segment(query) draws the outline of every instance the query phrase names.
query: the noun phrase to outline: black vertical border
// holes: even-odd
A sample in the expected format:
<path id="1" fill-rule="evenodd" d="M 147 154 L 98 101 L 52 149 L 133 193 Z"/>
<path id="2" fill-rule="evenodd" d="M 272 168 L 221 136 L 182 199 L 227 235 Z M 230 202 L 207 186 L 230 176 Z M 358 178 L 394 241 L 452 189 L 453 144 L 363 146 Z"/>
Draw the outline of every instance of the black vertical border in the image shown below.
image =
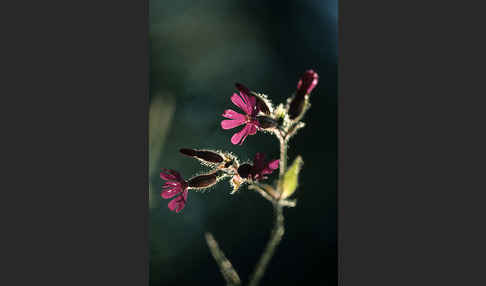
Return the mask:
<path id="1" fill-rule="evenodd" d="M 6 172 L 2 177 L 2 191 L 2 263 L 3 267 L 0 285 L 148 285 L 149 248 L 148 243 L 148 70 L 148 0 L 110 1 L 36 1 L 8 2 L 2 3 L 2 19 L 7 30 L 2 37 L 2 96 L 10 101 L 2 103 L 7 128 L 2 129 L 2 141 L 7 144 L 2 160 Z"/>
<path id="2" fill-rule="evenodd" d="M 339 285 L 485 285 L 484 260 L 486 252 L 484 226 L 486 181 L 484 177 L 486 153 L 485 124 L 486 120 L 484 75 L 485 53 L 483 8 L 473 6 L 472 0 L 459 3 L 432 1 L 370 1 L 340 0 L 339 11 L 339 183 L 338 195 L 339 217 L 338 237 L 339 251 Z"/>

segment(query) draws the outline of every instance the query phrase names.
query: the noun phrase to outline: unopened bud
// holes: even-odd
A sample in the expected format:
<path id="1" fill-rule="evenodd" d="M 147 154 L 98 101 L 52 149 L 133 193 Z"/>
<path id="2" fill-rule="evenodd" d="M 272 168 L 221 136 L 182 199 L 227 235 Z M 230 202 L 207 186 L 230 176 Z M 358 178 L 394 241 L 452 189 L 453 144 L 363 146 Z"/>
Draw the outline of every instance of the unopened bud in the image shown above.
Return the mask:
<path id="1" fill-rule="evenodd" d="M 297 156 L 293 163 L 292 164 L 287 170 L 284 175 L 283 180 L 281 183 L 282 189 L 281 198 L 284 199 L 290 196 L 294 193 L 298 186 L 298 182 L 299 174 L 303 164 L 303 161 L 301 156 Z"/>
<path id="2" fill-rule="evenodd" d="M 288 114 L 289 114 L 289 118 L 293 120 L 301 115 L 305 108 L 306 102 L 306 97 L 304 96 L 301 98 L 294 97 L 290 104 Z"/>
<path id="3" fill-rule="evenodd" d="M 217 174 L 213 173 L 211 174 L 201 175 L 191 178 L 188 182 L 189 187 L 194 188 L 207 188 L 212 186 L 217 183 L 217 178 L 218 180 Z"/>
<path id="4" fill-rule="evenodd" d="M 288 112 L 290 119 L 294 119 L 300 116 L 304 110 L 307 103 L 307 99 L 306 99 L 318 83 L 318 74 L 311 70 L 307 70 L 304 74 L 299 81 L 297 87 L 296 93 L 290 104 Z"/>
<path id="5" fill-rule="evenodd" d="M 262 97 L 258 95 L 255 95 L 256 101 L 256 105 L 259 111 L 263 112 L 265 114 L 270 115 L 271 113 L 271 112 L 270 108 Z"/>
<path id="6" fill-rule="evenodd" d="M 247 163 L 240 165 L 237 171 L 238 171 L 239 176 L 243 178 L 248 178 L 249 174 L 250 176 L 250 170 L 251 172 L 252 165 L 251 165 Z"/>
<path id="7" fill-rule="evenodd" d="M 258 116 L 257 119 L 260 127 L 264 129 L 272 128 L 277 126 L 278 125 L 278 121 L 270 117 L 264 116 Z"/>
<path id="8" fill-rule="evenodd" d="M 203 161 L 214 163 L 219 163 L 223 162 L 223 157 L 217 153 L 212 151 L 204 150 L 197 150 L 185 148 L 183 148 L 179 151 L 183 154 L 187 156 L 194 157 Z"/>
<path id="9" fill-rule="evenodd" d="M 317 84 L 318 82 L 318 74 L 316 73 L 312 70 L 307 70 L 304 74 L 299 81 L 297 87 L 297 96 L 303 96 L 307 94 L 310 94 L 311 92 Z"/>

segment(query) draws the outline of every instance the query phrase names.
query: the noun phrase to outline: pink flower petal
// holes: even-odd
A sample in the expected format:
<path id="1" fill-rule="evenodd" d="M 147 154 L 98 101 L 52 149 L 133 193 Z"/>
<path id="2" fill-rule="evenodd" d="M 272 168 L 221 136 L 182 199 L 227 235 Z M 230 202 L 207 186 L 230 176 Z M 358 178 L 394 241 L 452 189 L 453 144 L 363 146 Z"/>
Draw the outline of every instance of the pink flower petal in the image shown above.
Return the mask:
<path id="1" fill-rule="evenodd" d="M 243 144 L 244 141 L 248 135 L 249 131 L 249 130 L 251 127 L 252 126 L 248 124 L 239 132 L 234 134 L 231 139 L 232 144 Z"/>
<path id="2" fill-rule="evenodd" d="M 236 83 L 235 86 L 237 90 L 241 93 L 246 94 L 244 95 L 248 95 L 250 94 L 250 90 L 247 87 L 240 83 Z"/>
<path id="3" fill-rule="evenodd" d="M 274 170 L 278 169 L 279 165 L 279 160 L 277 159 L 278 160 L 274 160 L 267 164 L 267 165 L 261 172 L 262 175 L 266 175 L 271 174 Z"/>
<path id="4" fill-rule="evenodd" d="M 222 115 L 222 116 L 229 119 L 245 121 L 246 120 L 246 116 L 242 114 L 238 113 L 233 110 L 229 109 L 226 109 Z"/>
<path id="5" fill-rule="evenodd" d="M 243 99 L 247 104 L 250 103 L 248 99 L 248 97 L 250 97 L 251 92 L 248 88 L 241 84 L 237 83 L 236 82 L 235 86 L 239 93 Z"/>
<path id="6" fill-rule="evenodd" d="M 179 204 L 180 204 L 178 200 L 178 198 L 177 198 L 173 199 L 173 200 L 169 202 L 168 207 L 171 211 L 175 211 L 178 207 L 179 209 Z"/>
<path id="7" fill-rule="evenodd" d="M 265 154 L 258 152 L 257 152 L 254 157 L 253 162 L 253 169 L 257 171 L 258 172 L 264 168 L 265 162 Z"/>
<path id="8" fill-rule="evenodd" d="M 175 187 L 168 187 L 162 188 L 162 190 L 163 192 L 169 190 L 177 189 L 181 189 L 182 191 L 182 188 L 178 186 L 173 186 Z"/>
<path id="9" fill-rule="evenodd" d="M 185 200 L 183 200 L 183 196 L 181 195 L 171 201 L 170 203 L 169 201 L 168 207 L 171 211 L 175 211 L 177 213 L 185 207 Z"/>
<path id="10" fill-rule="evenodd" d="M 245 121 L 237 120 L 225 120 L 221 121 L 221 127 L 224 129 L 231 129 L 239 126 L 245 123 L 243 122 Z"/>
<path id="11" fill-rule="evenodd" d="M 184 190 L 184 192 L 176 198 L 169 202 L 168 206 L 171 211 L 175 211 L 177 213 L 181 211 L 184 208 L 187 201 L 187 197 L 188 191 L 186 190 Z"/>
<path id="12" fill-rule="evenodd" d="M 275 170 L 279 168 L 279 159 L 277 159 L 272 161 L 268 164 L 268 166 L 269 168 Z"/>
<path id="13" fill-rule="evenodd" d="M 168 189 L 162 192 L 161 195 L 164 199 L 168 199 L 173 197 L 180 193 L 181 193 L 182 189 L 180 188 L 171 188 L 173 189 Z"/>
<path id="14" fill-rule="evenodd" d="M 164 170 L 160 173 L 160 177 L 165 180 L 170 181 L 182 181 L 182 178 L 178 172 L 170 169 L 162 169 Z"/>
<path id="15" fill-rule="evenodd" d="M 253 107 L 251 106 L 246 97 L 247 96 L 242 97 L 241 94 L 239 95 L 235 93 L 234 93 L 231 98 L 231 101 L 248 115 L 251 115 Z"/>
<path id="16" fill-rule="evenodd" d="M 164 169 L 164 171 L 160 173 L 160 177 L 165 180 L 176 180 L 176 177 L 173 175 L 169 173 L 167 169 Z"/>
<path id="17" fill-rule="evenodd" d="M 255 108 L 256 106 L 256 98 L 253 96 L 249 96 L 248 98 L 248 102 L 250 106 L 251 113 L 252 115 L 256 115 L 258 112 L 259 111 Z"/>
<path id="18" fill-rule="evenodd" d="M 166 188 L 170 188 L 182 185 L 179 183 L 181 182 L 169 181 L 167 182 L 161 187 Z"/>
<path id="19" fill-rule="evenodd" d="M 253 135 L 257 133 L 257 130 L 256 125 L 252 124 L 247 124 L 250 125 L 249 131 L 249 135 Z"/>

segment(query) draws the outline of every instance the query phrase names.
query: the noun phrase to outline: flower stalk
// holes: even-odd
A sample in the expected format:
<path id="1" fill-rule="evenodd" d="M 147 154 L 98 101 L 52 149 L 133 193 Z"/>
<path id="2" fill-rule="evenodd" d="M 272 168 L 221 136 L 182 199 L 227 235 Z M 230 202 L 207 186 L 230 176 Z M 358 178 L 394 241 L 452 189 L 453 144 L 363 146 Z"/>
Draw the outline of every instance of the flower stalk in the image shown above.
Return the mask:
<path id="1" fill-rule="evenodd" d="M 282 180 L 286 170 L 287 152 L 287 144 L 286 135 L 282 136 L 280 136 L 278 137 L 280 145 L 280 157 L 279 176 L 279 181 L 281 181 Z"/>
<path id="2" fill-rule="evenodd" d="M 241 285 L 241 281 L 237 273 L 230 262 L 219 247 L 216 241 L 211 233 L 205 233 L 206 241 L 213 257 L 217 263 L 220 269 L 222 275 L 226 282 L 228 286 L 236 286 Z"/>
<path id="3" fill-rule="evenodd" d="M 283 206 L 276 202 L 273 204 L 274 208 L 274 226 L 271 233 L 271 236 L 261 257 L 250 279 L 249 286 L 257 286 L 263 276 L 269 262 L 273 256 L 277 247 L 282 239 L 285 231 L 284 224 Z"/>

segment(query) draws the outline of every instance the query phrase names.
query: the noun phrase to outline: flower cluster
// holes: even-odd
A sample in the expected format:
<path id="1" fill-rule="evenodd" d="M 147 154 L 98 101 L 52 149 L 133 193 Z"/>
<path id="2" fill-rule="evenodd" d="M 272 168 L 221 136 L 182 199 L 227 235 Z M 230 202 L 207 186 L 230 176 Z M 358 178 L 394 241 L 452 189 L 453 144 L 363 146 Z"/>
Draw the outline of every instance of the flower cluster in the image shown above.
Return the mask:
<path id="1" fill-rule="evenodd" d="M 169 199 L 175 197 L 169 204 L 169 209 L 176 212 L 180 212 L 185 206 L 187 201 L 188 190 L 199 190 L 208 189 L 224 178 L 230 177 L 230 183 L 233 187 L 233 192 L 236 192 L 243 183 L 266 179 L 265 175 L 271 174 L 274 170 L 278 168 L 278 160 L 273 160 L 269 162 L 265 162 L 265 155 L 261 153 L 256 154 L 252 165 L 248 163 L 240 164 L 238 158 L 233 154 L 210 150 L 199 150 L 187 148 L 182 148 L 179 153 L 199 160 L 202 164 L 211 168 L 210 172 L 199 175 L 185 181 L 177 171 L 165 169 L 159 174 L 162 179 L 167 181 L 162 187 L 163 190 L 161 196 L 165 199 Z"/>
<path id="2" fill-rule="evenodd" d="M 225 119 L 221 121 L 221 128 L 226 130 L 235 128 L 243 125 L 243 128 L 231 136 L 231 143 L 235 145 L 242 145 L 249 135 L 254 135 L 259 131 L 273 133 L 281 140 L 285 141 L 305 124 L 299 120 L 310 106 L 308 102 L 309 95 L 318 83 L 318 75 L 312 70 L 307 70 L 298 82 L 294 96 L 288 99 L 286 106 L 281 104 L 275 108 L 266 95 L 252 91 L 240 83 L 236 84 L 237 93 L 233 93 L 231 100 L 243 113 L 238 112 L 227 108 L 222 115 Z M 228 178 L 233 188 L 232 193 L 236 192 L 243 183 L 253 184 L 265 178 L 279 168 L 280 160 L 276 159 L 267 161 L 265 154 L 260 152 L 256 153 L 252 163 L 247 162 L 240 164 L 238 158 L 231 153 L 213 150 L 200 150 L 188 148 L 181 148 L 180 153 L 198 160 L 210 169 L 207 173 L 201 174 L 186 180 L 176 171 L 164 168 L 160 174 L 161 179 L 167 181 L 163 184 L 161 195 L 163 199 L 172 199 L 168 205 L 169 209 L 178 213 L 185 207 L 189 190 L 200 190 L 210 188 L 223 179 Z"/>

